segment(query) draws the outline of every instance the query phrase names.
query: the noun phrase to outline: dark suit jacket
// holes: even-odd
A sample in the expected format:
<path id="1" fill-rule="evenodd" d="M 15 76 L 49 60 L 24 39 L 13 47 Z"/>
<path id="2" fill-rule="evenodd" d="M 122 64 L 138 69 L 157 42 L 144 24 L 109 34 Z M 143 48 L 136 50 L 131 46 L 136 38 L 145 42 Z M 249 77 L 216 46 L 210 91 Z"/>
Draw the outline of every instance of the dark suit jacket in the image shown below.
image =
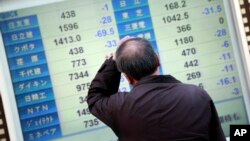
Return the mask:
<path id="1" fill-rule="evenodd" d="M 111 59 L 105 61 L 92 82 L 89 90 L 87 100 L 90 112 L 110 127 L 118 137 L 120 141 L 225 141 L 225 137 L 221 127 L 215 107 L 213 102 L 207 93 L 202 89 L 193 85 L 184 84 L 174 78 L 174 77 L 167 75 L 149 76 L 144 78 L 137 83 L 130 92 L 118 92 L 121 73 L 117 70 L 115 62 Z"/>

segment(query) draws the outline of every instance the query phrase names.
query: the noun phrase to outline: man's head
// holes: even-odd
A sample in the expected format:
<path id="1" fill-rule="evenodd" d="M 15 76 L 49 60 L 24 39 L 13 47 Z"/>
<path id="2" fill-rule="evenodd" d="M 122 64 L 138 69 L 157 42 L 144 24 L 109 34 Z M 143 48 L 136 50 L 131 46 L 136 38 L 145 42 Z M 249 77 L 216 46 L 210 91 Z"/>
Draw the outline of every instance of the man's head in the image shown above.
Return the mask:
<path id="1" fill-rule="evenodd" d="M 116 56 L 116 63 L 119 71 L 123 72 L 128 77 L 138 81 L 142 78 L 146 76 L 148 76 L 154 73 L 157 69 L 159 65 L 159 61 L 158 57 L 154 51 L 150 42 L 145 39 L 141 38 L 131 38 L 129 39 L 128 39 L 120 45 L 116 51 L 115 58 Z"/>

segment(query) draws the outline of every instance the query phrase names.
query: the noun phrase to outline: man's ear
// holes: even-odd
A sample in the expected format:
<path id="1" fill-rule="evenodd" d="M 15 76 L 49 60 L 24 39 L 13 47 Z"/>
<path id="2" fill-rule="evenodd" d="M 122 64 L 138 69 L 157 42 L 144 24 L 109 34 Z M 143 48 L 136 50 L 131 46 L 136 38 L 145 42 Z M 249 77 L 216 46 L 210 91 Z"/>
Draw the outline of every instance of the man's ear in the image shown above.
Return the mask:
<path id="1" fill-rule="evenodd" d="M 158 64 L 157 63 L 158 67 L 160 66 L 160 62 L 159 57 L 157 53 L 155 53 L 155 57 L 157 58 Z"/>
<path id="2" fill-rule="evenodd" d="M 130 84 L 134 85 L 136 82 L 137 81 L 130 76 L 124 73 L 125 78 L 127 79 Z"/>

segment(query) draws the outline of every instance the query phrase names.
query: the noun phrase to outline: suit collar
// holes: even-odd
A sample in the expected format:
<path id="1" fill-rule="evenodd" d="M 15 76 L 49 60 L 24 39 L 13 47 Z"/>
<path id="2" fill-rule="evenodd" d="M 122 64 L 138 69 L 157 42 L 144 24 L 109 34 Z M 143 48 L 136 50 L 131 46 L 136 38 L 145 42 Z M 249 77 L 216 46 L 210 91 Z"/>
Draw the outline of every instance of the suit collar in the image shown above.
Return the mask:
<path id="1" fill-rule="evenodd" d="M 135 87 L 142 84 L 151 83 L 181 83 L 181 81 L 177 80 L 177 79 L 170 75 L 154 75 L 150 76 L 147 76 L 143 78 L 139 81 L 138 82 L 138 83 L 133 86 Z"/>

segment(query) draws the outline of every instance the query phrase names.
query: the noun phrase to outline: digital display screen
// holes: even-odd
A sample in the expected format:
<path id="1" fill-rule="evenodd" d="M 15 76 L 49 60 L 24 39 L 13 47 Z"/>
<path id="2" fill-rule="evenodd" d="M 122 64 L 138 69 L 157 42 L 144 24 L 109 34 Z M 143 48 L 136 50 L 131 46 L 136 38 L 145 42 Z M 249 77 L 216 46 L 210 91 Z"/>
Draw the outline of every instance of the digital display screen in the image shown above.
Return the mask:
<path id="1" fill-rule="evenodd" d="M 20 131 L 25 141 L 46 140 L 50 139 L 64 141 L 72 140 L 97 141 L 116 141 L 117 137 L 104 123 L 89 113 L 85 98 L 92 79 L 108 54 L 115 51 L 119 40 L 127 35 L 146 38 L 152 43 L 154 50 L 158 53 L 161 63 L 160 70 L 161 74 L 170 74 L 185 83 L 191 83 L 203 88 L 209 93 L 215 103 L 225 135 L 229 137 L 229 124 L 250 124 L 245 102 L 247 91 L 245 87 L 244 72 L 240 66 L 240 57 L 237 44 L 234 38 L 234 29 L 228 8 L 228 2 L 221 0 L 104 0 L 69 0 L 60 2 L 28 8 L 18 9 L 0 13 L 0 28 L 3 44 L 1 55 L 7 59 L 1 61 L 6 62 L 8 70 L 5 74 L 10 76 L 11 80 L 5 82 L 13 88 L 13 94 L 7 93 L 13 95 L 19 117 L 15 117 L 20 123 Z M 123 76 L 121 79 L 119 91 L 130 91 L 130 86 Z"/>

